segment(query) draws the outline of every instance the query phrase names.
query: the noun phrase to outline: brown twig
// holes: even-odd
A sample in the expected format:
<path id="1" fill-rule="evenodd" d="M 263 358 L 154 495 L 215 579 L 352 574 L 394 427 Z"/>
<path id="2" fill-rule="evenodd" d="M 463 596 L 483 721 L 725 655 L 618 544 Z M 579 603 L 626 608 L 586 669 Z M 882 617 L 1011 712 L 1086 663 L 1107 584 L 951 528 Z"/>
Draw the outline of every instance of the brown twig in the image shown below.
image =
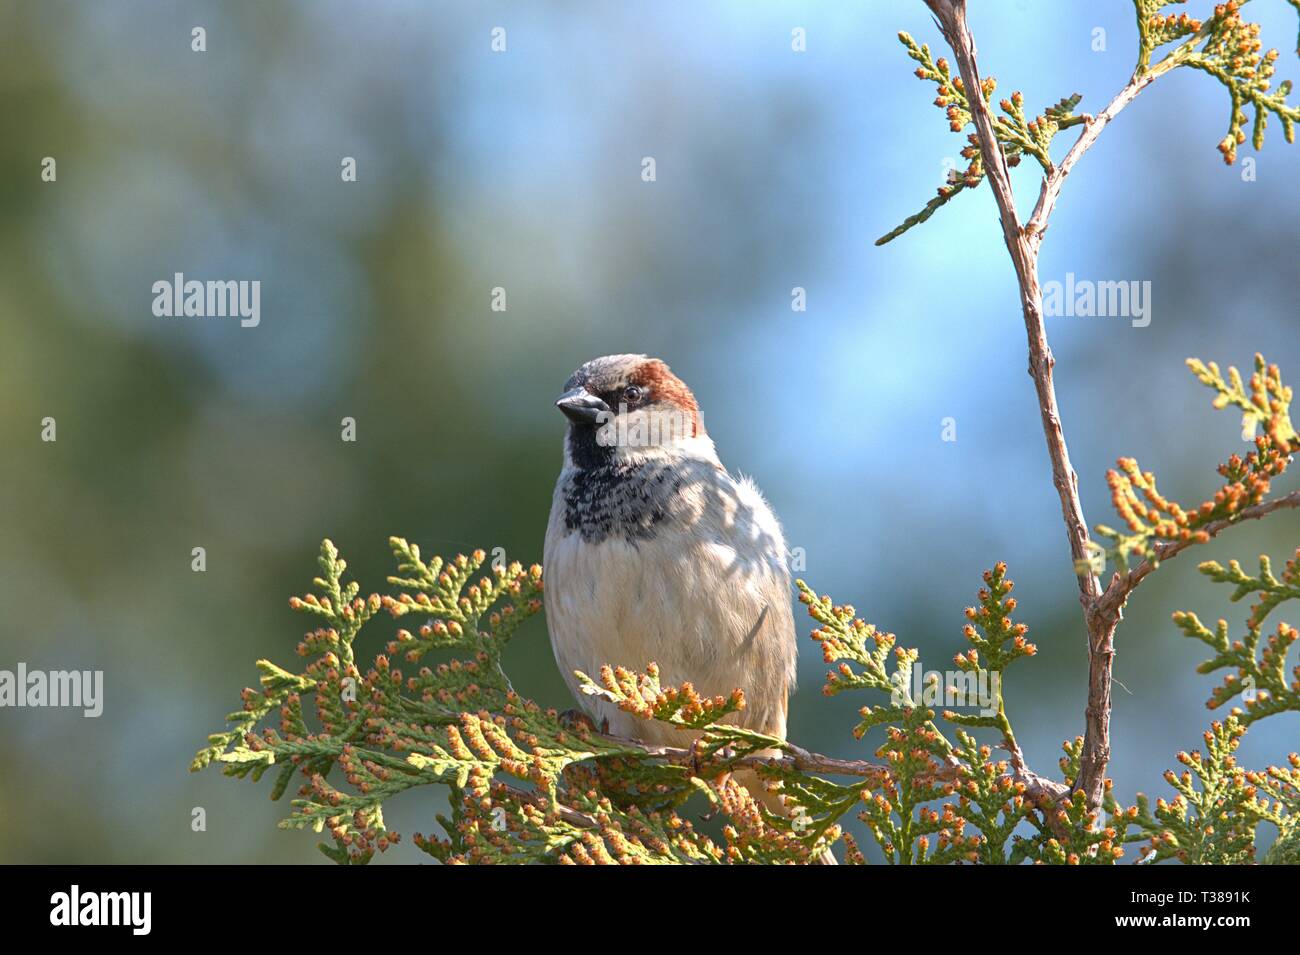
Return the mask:
<path id="1" fill-rule="evenodd" d="M 1061 162 L 1044 178 L 1037 203 L 1025 227 L 1026 236 L 1035 248 L 1040 244 L 1064 181 L 1080 158 L 1090 149 L 1102 131 L 1143 89 L 1166 71 L 1168 67 L 1158 72 L 1154 69 L 1132 79 L 1112 100 L 1102 112 L 1087 118 L 1082 132 Z"/>
<path id="2" fill-rule="evenodd" d="M 980 147 L 985 173 L 999 210 L 1004 239 L 1016 271 L 1029 350 L 1029 373 L 1034 383 L 1055 486 L 1058 493 L 1074 566 L 1086 560 L 1089 536 L 1078 490 L 1078 478 L 1071 464 L 1053 381 L 1054 359 L 1046 337 L 1037 255 L 1040 241 L 1020 226 L 1007 166 L 982 89 L 973 37 L 967 25 L 965 0 L 926 0 L 957 60 Z M 1087 572 L 1077 577 L 1088 633 L 1089 687 L 1084 746 L 1078 787 L 1084 791 L 1092 808 L 1101 804 L 1105 769 L 1109 759 L 1109 724 L 1114 625 L 1104 626 L 1104 617 L 1091 612 L 1102 593 L 1099 579 Z M 1043 208 L 1042 229 L 1068 168 L 1058 173 L 1053 192 L 1039 199 Z M 1106 124 L 1096 119 L 1081 132 L 1076 160 L 1096 136 L 1089 137 L 1090 128 Z"/>
<path id="3" fill-rule="evenodd" d="M 1162 563 L 1172 558 L 1198 542 L 1194 539 L 1155 543 L 1156 561 L 1145 560 L 1126 574 L 1116 573 L 1095 607 L 1096 613 L 1116 616 L 1133 590 Z M 1227 528 L 1248 520 L 1257 520 L 1277 510 L 1300 508 L 1300 489 L 1283 496 L 1245 508 L 1230 517 L 1208 523 L 1199 529 L 1212 538 Z"/>
<path id="4" fill-rule="evenodd" d="M 1212 25 L 1208 20 L 1198 31 L 1149 69 L 1137 71 L 1125 86 L 1099 114 L 1084 118 L 1084 128 L 1061 162 L 1043 180 L 1037 202 L 1024 230 L 1035 249 L 1041 242 L 1065 179 L 1082 156 L 1091 148 L 1104 128 L 1150 84 L 1179 64 L 1184 54 L 1200 43 L 1210 32 Z"/>
<path id="5" fill-rule="evenodd" d="M 893 776 L 889 766 L 862 760 L 845 760 L 813 752 L 788 741 L 782 744 L 782 754 L 778 756 L 751 754 L 725 760 L 729 768 L 752 768 L 770 766 L 801 772 L 812 772 L 836 776 L 850 776 L 883 782 Z M 1013 780 L 1024 784 L 1026 797 L 1037 805 L 1046 800 L 1056 802 L 1069 792 L 1069 786 L 1041 776 L 1023 767 L 1023 763 L 1008 774 Z M 637 749 L 652 757 L 661 758 L 674 765 L 697 767 L 700 758 L 697 750 L 642 742 L 629 738 L 605 735 L 605 739 L 616 744 Z M 961 766 L 955 759 L 944 763 L 932 774 L 922 774 L 920 778 L 936 782 L 955 782 L 960 776 Z"/>
<path id="6" fill-rule="evenodd" d="M 503 784 L 501 788 L 513 798 L 520 802 L 526 802 L 538 807 L 553 811 L 556 817 L 577 828 L 586 829 L 599 829 L 599 823 L 596 817 L 555 801 L 546 799 L 542 793 L 526 791 L 515 787 Z"/>
<path id="7" fill-rule="evenodd" d="M 1049 170 L 1043 181 L 1036 206 L 1023 229 L 1019 221 L 1006 162 L 981 85 L 974 42 L 966 18 L 966 0 L 926 0 L 958 62 L 988 181 L 998 208 L 1005 242 L 1016 271 L 1029 349 L 1029 372 L 1034 381 L 1053 477 L 1070 546 L 1073 566 L 1086 566 L 1089 537 L 1054 390 L 1053 371 L 1055 362 L 1046 337 L 1038 272 L 1038 250 L 1066 177 L 1110 122 L 1150 84 L 1181 63 L 1184 56 L 1203 40 L 1212 26 L 1209 22 L 1150 69 L 1140 68 L 1100 114 L 1084 119 L 1082 132 L 1059 165 Z M 1131 591 L 1165 559 L 1178 555 L 1190 542 L 1159 544 L 1156 562 L 1145 562 L 1126 575 L 1116 574 L 1103 593 L 1098 577 L 1088 572 L 1077 576 L 1088 639 L 1089 671 L 1084 742 L 1077 788 L 1085 793 L 1090 808 L 1100 807 L 1110 752 L 1111 689 L 1115 630 L 1122 617 L 1122 607 Z M 1295 493 L 1205 527 L 1211 536 L 1239 521 L 1257 518 L 1278 509 L 1300 505 Z"/>

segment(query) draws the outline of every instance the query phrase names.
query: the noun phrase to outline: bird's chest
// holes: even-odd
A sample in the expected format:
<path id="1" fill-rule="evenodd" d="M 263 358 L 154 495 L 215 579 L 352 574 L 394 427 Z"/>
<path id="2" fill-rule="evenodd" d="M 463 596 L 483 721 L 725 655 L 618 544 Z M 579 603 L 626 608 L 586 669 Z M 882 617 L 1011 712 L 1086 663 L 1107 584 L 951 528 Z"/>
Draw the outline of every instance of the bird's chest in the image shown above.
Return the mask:
<path id="1" fill-rule="evenodd" d="M 626 475 L 578 473 L 561 482 L 557 489 L 545 554 L 547 614 L 557 659 L 566 677 L 575 668 L 595 677 L 600 666 L 612 663 L 642 670 L 648 662 L 657 662 L 666 684 L 689 680 L 706 693 L 726 693 L 739 684 L 769 603 L 784 594 L 773 587 L 772 555 L 719 491 L 714 475 L 686 475 L 665 470 Z"/>
<path id="2" fill-rule="evenodd" d="M 625 735 L 652 735 L 661 729 L 615 713 L 615 707 L 581 695 L 574 670 L 598 679 L 601 666 L 609 665 L 644 671 L 650 662 L 657 664 L 665 686 L 690 682 L 707 695 L 725 694 L 748 683 L 746 637 L 763 617 L 762 599 L 737 581 L 722 589 L 708 582 L 721 580 L 716 571 L 726 564 L 734 565 L 723 546 L 663 535 L 634 542 L 614 536 L 593 544 L 571 533 L 550 549 L 547 566 L 546 604 L 553 649 L 561 672 L 584 706 Z"/>

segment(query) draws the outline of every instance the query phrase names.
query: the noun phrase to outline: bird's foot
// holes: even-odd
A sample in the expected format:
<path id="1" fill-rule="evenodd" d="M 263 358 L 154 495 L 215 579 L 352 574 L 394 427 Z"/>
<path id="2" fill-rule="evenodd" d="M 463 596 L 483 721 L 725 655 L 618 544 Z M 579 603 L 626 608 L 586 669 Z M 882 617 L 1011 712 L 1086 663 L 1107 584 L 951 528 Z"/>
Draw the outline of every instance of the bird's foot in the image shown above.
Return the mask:
<path id="1" fill-rule="evenodd" d="M 596 732 L 608 735 L 609 729 L 608 719 L 603 719 L 598 727 L 589 714 L 575 708 L 571 708 L 560 713 L 558 719 L 563 726 L 573 731 Z"/>
<path id="2" fill-rule="evenodd" d="M 702 778 L 702 764 L 700 740 L 696 739 L 691 742 L 689 749 L 689 768 L 693 777 Z"/>
<path id="3" fill-rule="evenodd" d="M 692 775 L 701 779 L 701 765 L 699 741 L 695 740 L 690 747 Z M 721 811 L 720 807 L 716 804 L 698 817 L 701 822 L 708 822 L 716 818 Z M 717 778 L 715 782 L 722 785 L 730 775 L 730 772 L 723 772 Z"/>

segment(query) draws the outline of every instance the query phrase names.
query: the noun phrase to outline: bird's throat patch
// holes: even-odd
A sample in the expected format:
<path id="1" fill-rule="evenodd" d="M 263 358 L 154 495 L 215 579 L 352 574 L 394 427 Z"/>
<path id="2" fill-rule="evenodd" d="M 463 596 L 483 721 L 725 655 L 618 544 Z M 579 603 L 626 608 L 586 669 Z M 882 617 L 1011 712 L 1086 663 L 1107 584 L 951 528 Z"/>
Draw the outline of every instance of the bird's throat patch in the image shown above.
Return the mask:
<path id="1" fill-rule="evenodd" d="M 585 542 L 597 543 L 612 537 L 633 541 L 652 538 L 663 526 L 674 512 L 673 502 L 683 487 L 683 479 L 668 465 L 647 463 L 621 464 L 610 462 L 592 467 L 572 469 L 562 482 L 566 528 L 581 535 Z"/>

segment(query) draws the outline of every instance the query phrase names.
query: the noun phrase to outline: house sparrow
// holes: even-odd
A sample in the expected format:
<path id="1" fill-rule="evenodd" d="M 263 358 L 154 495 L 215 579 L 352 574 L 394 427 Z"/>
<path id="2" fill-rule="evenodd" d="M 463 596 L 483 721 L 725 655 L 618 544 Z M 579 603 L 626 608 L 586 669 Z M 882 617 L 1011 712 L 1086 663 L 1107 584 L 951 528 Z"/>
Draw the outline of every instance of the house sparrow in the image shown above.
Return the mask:
<path id="1" fill-rule="evenodd" d="M 725 695 L 741 687 L 747 704 L 727 721 L 784 739 L 788 696 L 795 687 L 797 650 L 786 546 L 778 520 L 751 480 L 730 475 L 720 462 L 690 389 L 661 360 L 627 354 L 597 358 L 582 365 L 570 378 L 555 405 L 569 419 L 561 471 L 554 494 L 544 548 L 546 617 L 557 664 L 582 707 L 611 733 L 653 744 L 682 745 L 681 729 L 634 717 L 609 701 L 580 692 L 574 670 L 594 675 L 606 663 L 639 669 L 654 660 L 666 685 L 690 681 L 702 695 Z M 782 811 L 779 798 L 751 773 L 735 774 L 772 811 Z"/>

